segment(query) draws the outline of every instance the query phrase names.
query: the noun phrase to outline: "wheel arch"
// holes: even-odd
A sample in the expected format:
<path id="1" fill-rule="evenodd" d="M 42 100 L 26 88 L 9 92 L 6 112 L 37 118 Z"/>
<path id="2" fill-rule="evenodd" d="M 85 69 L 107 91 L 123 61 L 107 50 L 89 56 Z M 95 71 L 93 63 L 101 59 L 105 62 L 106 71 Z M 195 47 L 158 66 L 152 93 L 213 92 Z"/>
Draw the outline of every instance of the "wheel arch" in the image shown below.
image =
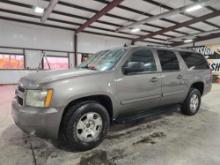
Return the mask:
<path id="1" fill-rule="evenodd" d="M 106 108 L 110 118 L 111 123 L 113 120 L 114 115 L 113 112 L 113 104 L 111 98 L 107 95 L 99 94 L 97 95 L 93 95 L 81 97 L 73 100 L 68 103 L 64 109 L 61 119 L 60 125 L 59 128 L 59 133 L 60 131 L 60 130 L 62 122 L 64 116 L 67 112 L 69 108 L 70 107 L 77 104 L 78 103 L 85 101 L 91 100 L 89 101 L 95 101 L 99 103 L 105 107 Z"/>
<path id="2" fill-rule="evenodd" d="M 203 94 L 205 85 L 204 82 L 200 81 L 192 83 L 191 88 L 195 88 L 199 90 L 202 96 Z"/>

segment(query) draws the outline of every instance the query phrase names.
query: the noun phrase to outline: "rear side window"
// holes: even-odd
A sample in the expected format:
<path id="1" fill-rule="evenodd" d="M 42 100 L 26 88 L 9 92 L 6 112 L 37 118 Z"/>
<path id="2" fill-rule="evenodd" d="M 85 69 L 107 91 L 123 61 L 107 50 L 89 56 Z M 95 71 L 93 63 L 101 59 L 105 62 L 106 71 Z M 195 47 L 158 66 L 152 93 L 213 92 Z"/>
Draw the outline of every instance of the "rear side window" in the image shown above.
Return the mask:
<path id="1" fill-rule="evenodd" d="M 157 50 L 160 61 L 162 69 L 162 71 L 178 71 L 179 69 L 179 63 L 177 58 L 175 54 L 174 53 L 174 52 L 166 50 L 158 50 L 158 52 Z"/>
<path id="2" fill-rule="evenodd" d="M 208 63 L 207 62 L 205 58 L 201 55 L 197 53 L 187 52 L 180 52 L 181 57 L 182 57 L 186 64 L 188 68 L 190 68 L 194 67 L 194 69 L 209 69 Z"/>

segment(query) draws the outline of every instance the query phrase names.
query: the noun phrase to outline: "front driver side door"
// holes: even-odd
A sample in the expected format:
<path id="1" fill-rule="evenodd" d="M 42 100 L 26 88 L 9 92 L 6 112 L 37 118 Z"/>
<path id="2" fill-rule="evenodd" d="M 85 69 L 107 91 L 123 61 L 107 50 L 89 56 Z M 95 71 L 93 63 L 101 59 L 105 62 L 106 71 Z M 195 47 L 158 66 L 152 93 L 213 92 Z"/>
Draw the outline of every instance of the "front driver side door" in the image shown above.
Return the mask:
<path id="1" fill-rule="evenodd" d="M 134 49 L 130 56 L 127 60 L 123 66 L 124 70 L 122 74 L 116 83 L 117 87 L 117 96 L 120 102 L 121 110 L 121 115 L 126 114 L 126 115 L 135 113 L 149 109 L 158 105 L 160 101 L 161 97 L 161 81 L 160 74 L 157 69 L 158 67 L 158 62 L 156 62 L 155 58 L 152 51 L 147 48 L 134 48 Z"/>

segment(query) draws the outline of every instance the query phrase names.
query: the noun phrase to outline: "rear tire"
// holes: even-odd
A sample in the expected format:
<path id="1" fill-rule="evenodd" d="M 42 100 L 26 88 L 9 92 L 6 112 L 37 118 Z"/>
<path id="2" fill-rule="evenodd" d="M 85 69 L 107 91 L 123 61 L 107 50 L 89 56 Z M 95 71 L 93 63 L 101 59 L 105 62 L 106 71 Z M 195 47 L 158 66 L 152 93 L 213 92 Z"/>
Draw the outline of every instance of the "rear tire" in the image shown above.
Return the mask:
<path id="1" fill-rule="evenodd" d="M 83 151 L 91 149 L 97 146 L 102 142 L 108 131 L 110 124 L 110 120 L 109 115 L 105 107 L 95 101 L 85 101 L 78 103 L 68 108 L 67 112 L 64 115 L 61 126 L 60 132 L 65 142 L 70 149 L 73 150 Z"/>
<path id="2" fill-rule="evenodd" d="M 181 108 L 183 114 L 188 115 L 195 115 L 198 111 L 200 107 L 201 103 L 201 93 L 198 89 L 194 88 L 191 88 L 188 95 L 183 104 Z"/>

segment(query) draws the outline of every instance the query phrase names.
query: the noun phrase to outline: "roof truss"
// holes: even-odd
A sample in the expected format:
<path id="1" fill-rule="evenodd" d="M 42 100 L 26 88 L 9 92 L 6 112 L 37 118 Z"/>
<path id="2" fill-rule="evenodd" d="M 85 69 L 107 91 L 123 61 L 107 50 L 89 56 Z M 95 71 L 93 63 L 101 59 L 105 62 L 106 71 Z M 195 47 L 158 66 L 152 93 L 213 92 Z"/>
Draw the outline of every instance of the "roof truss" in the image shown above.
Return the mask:
<path id="1" fill-rule="evenodd" d="M 41 0 L 43 1 L 50 2 L 45 12 L 43 17 L 34 14 L 21 11 L 14 10 L 9 8 L 0 7 L 0 19 L 7 19 L 13 21 L 19 21 L 25 23 L 30 23 L 39 25 L 52 27 L 76 31 L 77 33 L 81 32 L 85 32 L 103 35 L 108 36 L 112 36 L 120 38 L 128 39 L 134 42 L 139 41 L 146 42 L 146 39 L 152 40 L 152 43 L 163 44 L 170 44 L 175 45 L 174 40 L 168 40 L 177 37 L 180 35 L 189 35 L 189 32 L 177 30 L 179 28 L 186 27 L 193 31 L 202 32 L 206 31 L 206 29 L 202 29 L 198 26 L 190 26 L 195 23 L 202 22 L 215 28 L 220 30 L 220 26 L 216 23 L 211 22 L 207 20 L 213 17 L 220 16 L 219 11 L 210 6 L 205 7 L 212 12 L 201 17 L 197 17 L 187 14 L 183 14 L 187 17 L 191 19 L 191 20 L 181 23 L 165 18 L 161 18 L 160 20 L 165 22 L 175 24 L 166 28 L 162 24 L 146 23 L 142 26 L 148 28 L 142 28 L 140 34 L 133 34 L 128 31 L 124 31 L 116 32 L 116 30 L 124 25 L 117 22 L 102 19 L 98 19 L 104 16 L 106 16 L 113 19 L 117 19 L 126 22 L 136 22 L 135 18 L 122 16 L 123 15 L 108 12 L 114 8 L 118 8 L 126 12 L 137 14 L 148 17 L 155 16 L 151 13 L 145 12 L 129 7 L 122 3 L 120 3 L 124 0 L 115 0 L 111 1 L 105 0 L 92 0 L 107 5 L 101 10 L 97 9 L 83 6 L 73 2 L 69 2 L 64 0 Z M 33 9 L 33 5 L 29 3 L 23 3 L 18 0 L 9 0 L 0 2 L 3 3 L 16 6 L 23 7 L 27 9 Z M 90 12 L 92 16 L 77 15 L 77 13 L 68 12 L 64 10 L 58 10 L 55 6 L 61 6 L 84 11 L 85 12 Z M 161 3 L 155 0 L 142 0 L 148 3 L 163 8 L 167 10 L 172 10 L 176 8 L 174 8 Z M 16 15 L 35 19 L 35 21 L 31 21 L 31 19 L 24 20 L 19 17 L 15 19 L 10 16 L 1 15 L 1 13 L 7 13 Z M 46 21 L 43 25 L 40 21 L 44 17 L 44 19 L 54 23 L 54 25 L 51 25 Z M 73 18 L 73 20 L 69 19 L 66 20 L 59 17 L 53 17 L 55 16 L 63 16 Z M 82 21 L 86 23 L 80 23 L 75 19 L 84 20 Z M 171 36 L 168 32 L 174 32 Z M 38 18 L 40 22 L 36 22 Z M 55 25 L 60 24 L 60 27 Z M 70 25 L 74 26 L 72 29 Z M 173 42 L 166 42 L 171 41 Z"/>

